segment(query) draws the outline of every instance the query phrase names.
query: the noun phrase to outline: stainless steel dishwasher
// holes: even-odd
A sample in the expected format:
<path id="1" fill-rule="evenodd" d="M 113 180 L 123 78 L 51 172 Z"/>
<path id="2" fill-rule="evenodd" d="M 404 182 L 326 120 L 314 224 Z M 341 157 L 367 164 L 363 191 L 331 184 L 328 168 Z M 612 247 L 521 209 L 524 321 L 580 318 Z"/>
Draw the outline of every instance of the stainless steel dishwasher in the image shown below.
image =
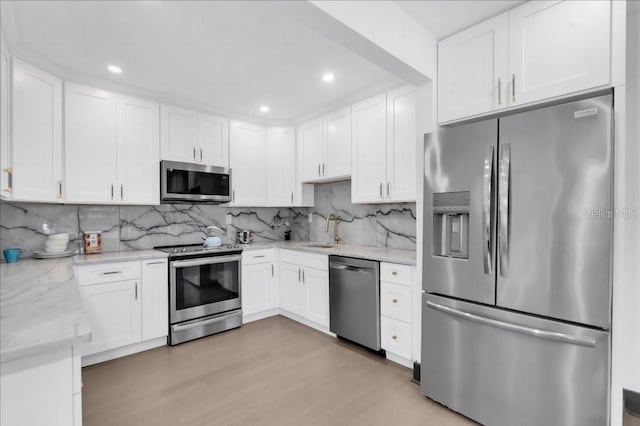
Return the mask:
<path id="1" fill-rule="evenodd" d="M 377 351 L 381 350 L 380 335 L 380 271 L 379 262 L 375 261 L 336 256 L 329 256 L 329 284 L 330 306 L 330 330 L 339 336 L 347 339 Z"/>

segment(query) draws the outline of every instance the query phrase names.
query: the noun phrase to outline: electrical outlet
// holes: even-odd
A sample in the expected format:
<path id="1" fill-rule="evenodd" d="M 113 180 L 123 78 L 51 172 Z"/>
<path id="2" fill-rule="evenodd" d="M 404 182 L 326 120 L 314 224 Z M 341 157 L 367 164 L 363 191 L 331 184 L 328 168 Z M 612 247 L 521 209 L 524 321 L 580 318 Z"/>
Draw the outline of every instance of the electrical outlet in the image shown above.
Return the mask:
<path id="1" fill-rule="evenodd" d="M 230 214 L 226 214 L 225 219 L 227 225 L 232 224 L 232 215 Z"/>
<path id="2" fill-rule="evenodd" d="M 313 222 L 313 215 L 312 213 L 308 213 L 308 222 L 311 223 Z"/>

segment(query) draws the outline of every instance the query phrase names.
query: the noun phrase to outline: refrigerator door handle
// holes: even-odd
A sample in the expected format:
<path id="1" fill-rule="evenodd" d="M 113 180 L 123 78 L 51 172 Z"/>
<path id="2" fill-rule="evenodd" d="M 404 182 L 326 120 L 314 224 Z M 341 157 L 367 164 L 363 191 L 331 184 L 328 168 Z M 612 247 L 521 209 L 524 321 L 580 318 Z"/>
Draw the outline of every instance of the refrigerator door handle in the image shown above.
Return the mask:
<path id="1" fill-rule="evenodd" d="M 494 145 L 492 144 L 487 147 L 484 163 L 483 184 L 483 203 L 482 220 L 483 242 L 483 259 L 484 273 L 490 275 L 492 274 L 492 248 L 491 215 L 492 186 L 493 176 L 494 152 Z"/>
<path id="2" fill-rule="evenodd" d="M 511 143 L 503 143 L 500 147 L 499 182 L 499 191 L 498 195 L 499 201 L 499 213 L 498 217 L 499 227 L 499 253 L 500 275 L 507 278 L 509 271 L 509 226 L 510 176 Z"/>
<path id="3" fill-rule="evenodd" d="M 597 342 L 593 339 L 580 337 L 564 333 L 556 332 L 528 327 L 489 318 L 463 311 L 436 303 L 430 301 L 426 301 L 426 305 L 431 308 L 453 316 L 474 322 L 518 333 L 552 341 L 587 347 L 595 347 Z"/>

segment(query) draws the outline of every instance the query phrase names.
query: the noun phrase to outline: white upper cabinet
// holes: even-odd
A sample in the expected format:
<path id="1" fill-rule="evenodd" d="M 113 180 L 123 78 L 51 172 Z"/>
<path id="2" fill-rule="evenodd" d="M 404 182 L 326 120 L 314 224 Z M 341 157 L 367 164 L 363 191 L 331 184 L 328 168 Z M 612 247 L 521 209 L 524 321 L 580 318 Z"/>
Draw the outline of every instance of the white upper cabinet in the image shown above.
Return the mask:
<path id="1" fill-rule="evenodd" d="M 11 179 L 10 146 L 10 140 L 9 123 L 10 119 L 9 110 L 10 75 L 9 58 L 1 31 L 0 32 L 0 199 L 12 199 Z"/>
<path id="2" fill-rule="evenodd" d="M 263 206 L 267 204 L 267 148 L 266 131 L 264 127 L 249 123 L 234 121 L 231 123 L 230 138 L 230 159 L 232 187 L 232 206 Z"/>
<path id="3" fill-rule="evenodd" d="M 611 1 L 593 1 L 565 0 L 561 1 L 530 1 L 440 42 L 438 48 L 438 122 L 444 123 L 492 113 L 503 108 L 511 108 L 608 86 L 611 82 Z"/>
<path id="4" fill-rule="evenodd" d="M 158 104 L 139 99 L 119 95 L 102 90 L 70 83 L 65 83 L 65 201 L 73 203 L 120 204 L 139 204 L 146 205 L 159 203 L 159 171 Z"/>
<path id="5" fill-rule="evenodd" d="M 159 104 L 129 97 L 117 96 L 117 187 L 116 202 L 123 204 L 159 204 Z"/>
<path id="6" fill-rule="evenodd" d="M 13 200 L 49 202 L 62 202 L 62 80 L 53 76 L 14 57 L 12 70 L 11 123 L 10 156 L 11 192 Z"/>
<path id="7" fill-rule="evenodd" d="M 417 196 L 417 148 L 416 111 L 415 88 L 411 87 L 404 87 L 387 93 L 387 182 L 385 194 L 387 201 L 392 202 L 415 201 Z"/>
<path id="8" fill-rule="evenodd" d="M 291 127 L 285 128 L 276 127 L 267 129 L 267 161 L 268 165 L 267 178 L 268 187 L 267 192 L 268 204 L 274 206 L 290 206 L 294 205 L 294 201 L 296 189 L 296 176 L 295 129 Z"/>
<path id="9" fill-rule="evenodd" d="M 161 108 L 161 159 L 166 160 L 201 163 L 228 168 L 229 162 L 229 124 L 227 119 L 210 115 L 202 114 L 192 111 L 168 105 L 163 104 Z"/>
<path id="10" fill-rule="evenodd" d="M 299 147 L 302 153 L 302 182 L 323 182 L 344 179 L 348 179 L 351 173 L 351 108 L 346 108 L 327 115 L 322 118 L 301 124 L 298 129 Z"/>
<path id="11" fill-rule="evenodd" d="M 508 72 L 507 43 L 508 39 L 508 14 L 504 13 L 440 42 L 438 46 L 438 121 L 443 122 L 475 115 L 501 108 L 506 105 L 506 91 Z"/>
<path id="12" fill-rule="evenodd" d="M 325 116 L 323 122 L 324 126 L 325 142 L 324 156 L 325 156 L 323 175 L 325 179 L 348 178 L 351 174 L 351 108 L 345 108 Z"/>
<path id="13" fill-rule="evenodd" d="M 189 162 L 195 162 L 199 157 L 199 151 L 196 147 L 196 114 L 191 111 L 163 104 L 161 107 L 161 159 L 166 160 Z"/>
<path id="14" fill-rule="evenodd" d="M 229 154 L 228 150 L 229 144 L 229 123 L 227 119 L 215 116 L 202 114 L 197 114 L 197 136 L 196 143 L 202 151 L 202 157 L 200 161 L 206 164 L 214 165 L 224 167 L 228 167 L 229 161 Z"/>
<path id="15" fill-rule="evenodd" d="M 65 200 L 71 203 L 112 203 L 116 201 L 117 169 L 117 150 L 116 103 L 114 94 L 106 91 L 70 83 L 65 83 L 65 181 L 66 185 Z"/>
<path id="16" fill-rule="evenodd" d="M 322 165 L 324 157 L 323 127 L 323 123 L 321 119 L 317 119 L 300 125 L 298 129 L 298 146 L 302 155 L 302 182 L 315 181 L 321 178 L 322 172 Z"/>
<path id="17" fill-rule="evenodd" d="M 352 106 L 352 203 L 380 202 L 384 201 L 386 181 L 387 127 L 386 121 L 387 115 L 386 93 L 366 100 Z"/>
<path id="18" fill-rule="evenodd" d="M 510 103 L 515 106 L 610 84 L 610 28 L 611 6 L 610 1 L 536 1 L 528 2 L 509 12 L 509 37 Z"/>

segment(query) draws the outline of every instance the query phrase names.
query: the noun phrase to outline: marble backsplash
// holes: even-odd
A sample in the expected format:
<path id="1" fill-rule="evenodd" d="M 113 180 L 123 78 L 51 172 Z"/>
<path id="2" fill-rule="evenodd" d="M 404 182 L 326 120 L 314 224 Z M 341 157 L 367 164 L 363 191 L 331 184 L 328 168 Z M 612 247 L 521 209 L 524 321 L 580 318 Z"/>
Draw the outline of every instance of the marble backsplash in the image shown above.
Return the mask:
<path id="1" fill-rule="evenodd" d="M 0 202 L 0 250 L 10 247 L 19 247 L 26 250 L 25 257 L 43 248 L 46 237 L 41 228 L 44 222 L 56 232 L 68 232 L 72 234 L 71 247 L 78 247 L 78 237 L 84 231 L 103 231 L 103 252 L 134 249 L 146 249 L 161 245 L 200 243 L 205 226 L 215 225 L 223 230 L 226 242 L 234 241 L 236 232 L 245 229 L 251 230 L 255 233 L 254 241 L 283 241 L 286 228 L 291 230 L 291 240 L 331 242 L 333 233 L 333 221 L 327 234 L 324 228 L 327 215 L 333 211 L 340 218 L 339 229 L 343 244 L 349 244 L 410 249 L 416 249 L 416 221 L 415 204 L 353 205 L 350 201 L 350 181 L 315 185 L 315 208 L 234 208 L 212 205 L 171 204 L 155 206 L 98 206 Z M 231 216 L 231 224 L 227 225 L 226 214 Z M 310 213 L 312 217 L 312 222 L 307 221 Z M 284 225 L 288 221 L 291 227 Z"/>
<path id="2" fill-rule="evenodd" d="M 351 204 L 351 181 L 345 181 L 332 183 L 315 185 L 315 206 L 306 210 L 312 213 L 312 222 L 308 223 L 307 216 L 296 210 L 292 218 L 293 227 L 298 226 L 301 220 L 307 221 L 309 240 L 313 241 L 332 242 L 334 222 L 330 223 L 329 232 L 325 232 L 326 216 L 333 212 L 339 217 L 339 233 L 343 244 L 361 245 L 416 250 L 416 203 L 382 204 Z"/>

